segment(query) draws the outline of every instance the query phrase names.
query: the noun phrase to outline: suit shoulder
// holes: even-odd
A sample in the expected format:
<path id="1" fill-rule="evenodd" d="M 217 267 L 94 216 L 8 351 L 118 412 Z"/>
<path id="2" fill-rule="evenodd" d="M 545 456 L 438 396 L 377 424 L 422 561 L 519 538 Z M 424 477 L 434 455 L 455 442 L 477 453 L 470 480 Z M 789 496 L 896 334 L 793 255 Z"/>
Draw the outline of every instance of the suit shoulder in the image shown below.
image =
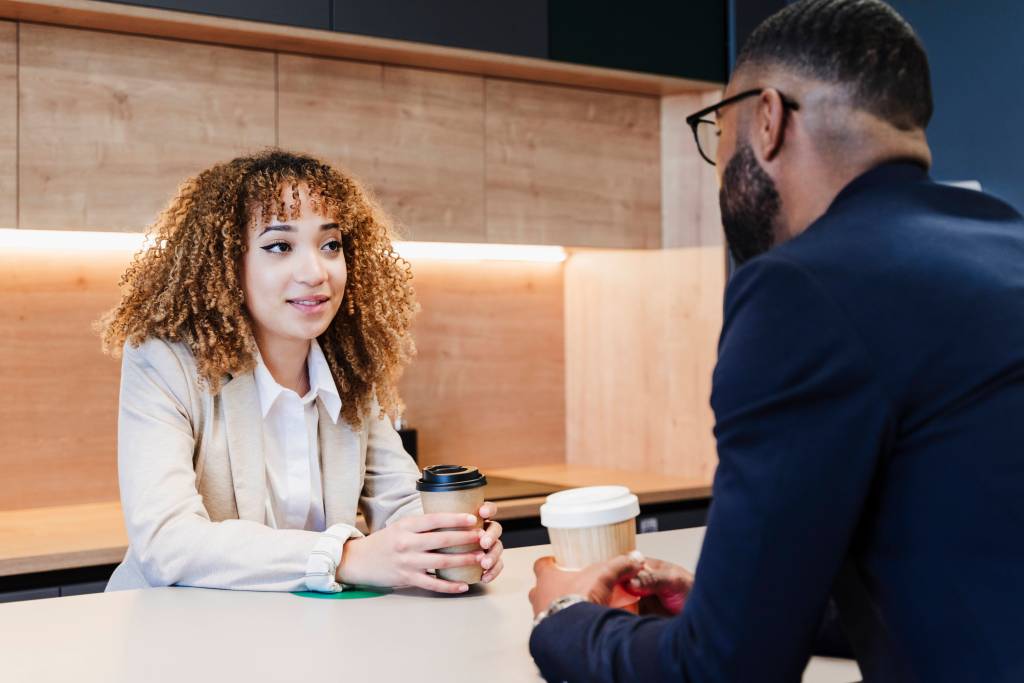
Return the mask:
<path id="1" fill-rule="evenodd" d="M 186 344 L 181 342 L 173 342 L 160 338 L 150 337 L 136 347 L 126 342 L 123 351 L 123 361 L 125 365 L 130 365 L 151 368 L 161 376 L 167 378 L 177 375 L 185 378 L 189 381 L 194 381 L 197 374 L 197 368 L 194 356 Z"/>

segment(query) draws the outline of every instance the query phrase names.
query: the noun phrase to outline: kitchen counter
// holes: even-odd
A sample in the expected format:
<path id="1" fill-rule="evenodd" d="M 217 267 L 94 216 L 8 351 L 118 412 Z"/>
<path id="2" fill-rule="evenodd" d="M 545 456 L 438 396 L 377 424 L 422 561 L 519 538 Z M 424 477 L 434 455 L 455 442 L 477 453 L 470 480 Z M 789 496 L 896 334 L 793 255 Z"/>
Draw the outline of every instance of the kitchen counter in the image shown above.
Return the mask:
<path id="1" fill-rule="evenodd" d="M 66 506 L 0 511 L 0 577 L 32 573 L 119 563 L 123 557 L 128 544 L 119 501 Z M 710 496 L 710 483 L 681 478 L 647 473 L 559 464 L 493 469 L 486 472 L 489 476 L 522 481 L 526 490 L 537 487 L 555 489 L 608 484 L 624 484 L 639 496 L 641 505 L 703 499 Z M 536 517 L 545 496 L 532 495 L 499 501 L 499 521 Z"/>

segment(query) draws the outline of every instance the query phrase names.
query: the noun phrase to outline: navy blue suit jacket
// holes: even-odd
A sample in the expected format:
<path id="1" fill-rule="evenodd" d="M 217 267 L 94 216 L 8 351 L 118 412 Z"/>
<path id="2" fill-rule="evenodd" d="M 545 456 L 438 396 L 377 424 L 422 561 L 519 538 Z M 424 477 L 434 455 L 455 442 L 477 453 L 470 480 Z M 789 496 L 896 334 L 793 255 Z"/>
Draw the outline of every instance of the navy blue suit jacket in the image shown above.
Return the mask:
<path id="1" fill-rule="evenodd" d="M 672 619 L 642 618 L 590 604 L 576 605 L 542 622 L 531 636 L 530 649 L 544 676 L 550 681 L 799 681 L 830 594 L 867 681 L 1024 681 L 1024 221 L 1012 207 L 983 193 L 936 184 L 915 164 L 883 164 L 851 182 L 807 232 L 740 267 L 729 285 L 712 396 L 719 458 L 707 531 L 693 589 L 681 614 Z"/>

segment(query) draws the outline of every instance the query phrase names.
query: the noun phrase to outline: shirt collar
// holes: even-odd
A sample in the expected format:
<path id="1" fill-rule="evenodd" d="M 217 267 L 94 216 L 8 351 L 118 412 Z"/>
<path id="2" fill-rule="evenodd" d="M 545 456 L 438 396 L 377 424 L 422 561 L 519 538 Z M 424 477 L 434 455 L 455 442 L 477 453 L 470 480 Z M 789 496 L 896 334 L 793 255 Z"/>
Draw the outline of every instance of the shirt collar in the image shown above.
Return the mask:
<path id="1" fill-rule="evenodd" d="M 337 423 L 341 408 L 341 400 L 328 364 L 320 346 L 316 340 L 312 340 L 307 358 L 307 366 L 309 374 L 310 392 L 306 396 L 312 396 L 320 399 L 332 422 Z M 263 360 L 261 355 L 257 349 L 257 363 L 253 373 L 257 388 L 262 417 L 266 418 L 277 399 L 286 390 L 273 377 Z"/>
<path id="2" fill-rule="evenodd" d="M 341 400 L 329 366 L 320 346 L 316 340 L 312 340 L 307 364 L 309 369 L 311 391 L 315 391 L 320 399 L 333 422 L 337 423 L 341 408 Z"/>

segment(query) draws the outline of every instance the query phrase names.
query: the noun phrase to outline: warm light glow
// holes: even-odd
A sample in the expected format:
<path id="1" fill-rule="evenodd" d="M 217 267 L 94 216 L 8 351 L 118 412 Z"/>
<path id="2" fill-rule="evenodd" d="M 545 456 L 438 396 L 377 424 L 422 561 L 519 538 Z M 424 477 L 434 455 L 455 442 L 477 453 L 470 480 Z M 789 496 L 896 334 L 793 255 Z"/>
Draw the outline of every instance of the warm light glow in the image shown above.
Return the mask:
<path id="1" fill-rule="evenodd" d="M 508 244 L 417 242 L 395 242 L 395 249 L 404 258 L 410 261 L 423 260 L 480 261 L 518 261 L 560 263 L 566 259 L 565 249 L 559 246 L 516 245 Z"/>
<path id="2" fill-rule="evenodd" d="M 511 261 L 560 263 L 566 259 L 566 250 L 559 246 L 425 242 L 395 242 L 395 249 L 403 257 L 410 261 L 425 260 L 469 261 Z M 0 229 L 0 248 L 39 251 L 126 251 L 134 253 L 144 246 L 145 236 L 141 233 L 58 230 Z"/>
<path id="3" fill-rule="evenodd" d="M 67 230 L 0 229 L 0 248 L 36 251 L 126 251 L 134 253 L 143 247 L 145 237 L 143 233 L 122 232 L 102 232 Z"/>

